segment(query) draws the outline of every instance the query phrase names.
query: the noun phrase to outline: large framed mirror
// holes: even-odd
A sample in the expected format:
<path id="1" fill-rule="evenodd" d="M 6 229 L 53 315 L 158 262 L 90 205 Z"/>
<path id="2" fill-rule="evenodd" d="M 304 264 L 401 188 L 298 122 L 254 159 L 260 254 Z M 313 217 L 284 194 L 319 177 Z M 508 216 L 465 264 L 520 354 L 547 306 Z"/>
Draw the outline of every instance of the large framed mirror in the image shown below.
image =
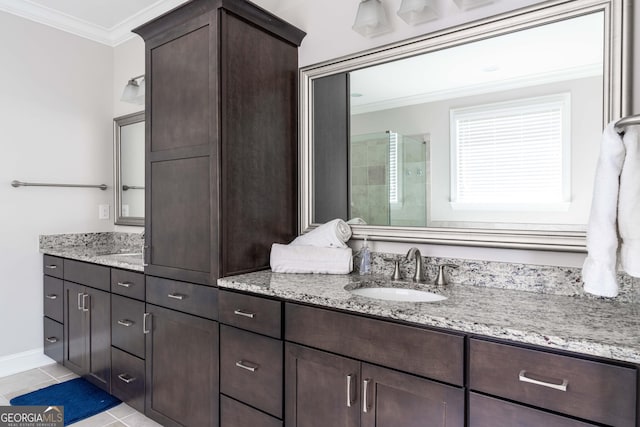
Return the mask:
<path id="1" fill-rule="evenodd" d="M 144 205 L 145 175 L 144 171 L 145 141 L 145 113 L 144 111 L 114 118 L 114 167 L 115 225 L 144 226 Z"/>
<path id="2" fill-rule="evenodd" d="M 354 220 L 353 236 L 380 240 L 478 246 L 583 251 L 601 134 L 604 124 L 628 114 L 630 30 L 626 1 L 612 0 L 550 1 L 397 44 L 300 69 L 301 103 L 301 232 L 336 217 Z"/>

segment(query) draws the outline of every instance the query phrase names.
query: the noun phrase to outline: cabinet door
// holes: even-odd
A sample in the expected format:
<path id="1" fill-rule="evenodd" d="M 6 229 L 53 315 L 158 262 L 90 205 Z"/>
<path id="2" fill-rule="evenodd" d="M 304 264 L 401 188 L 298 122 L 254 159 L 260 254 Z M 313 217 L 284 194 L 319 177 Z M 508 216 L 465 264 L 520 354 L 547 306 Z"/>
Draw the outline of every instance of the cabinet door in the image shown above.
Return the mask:
<path id="1" fill-rule="evenodd" d="M 88 311 L 83 310 L 83 304 L 86 300 L 85 287 L 77 284 L 64 281 L 64 334 L 65 338 L 64 353 L 64 365 L 78 375 L 85 375 L 88 371 L 89 346 L 88 335 Z"/>
<path id="2" fill-rule="evenodd" d="M 94 384 L 110 393 L 111 375 L 111 350 L 110 293 L 87 287 L 84 292 L 89 296 L 84 298 L 84 310 L 90 310 L 84 313 L 89 316 L 84 319 L 88 322 L 88 373 L 87 379 Z"/>
<path id="3" fill-rule="evenodd" d="M 152 305 L 147 303 L 148 320 L 146 326 L 152 330 L 146 336 L 146 415 L 154 419 L 165 426 L 209 427 L 218 425 L 218 357 L 219 339 L 217 322 Z"/>
<path id="4" fill-rule="evenodd" d="M 357 427 L 360 422 L 360 401 L 358 393 L 359 369 L 360 363 L 354 360 L 311 349 L 286 342 L 285 369 L 285 424 L 289 427 Z"/>
<path id="5" fill-rule="evenodd" d="M 464 426 L 464 393 L 463 389 L 434 382 L 415 376 L 367 364 L 362 364 L 362 427 L 421 427 L 425 426 L 460 427 Z"/>

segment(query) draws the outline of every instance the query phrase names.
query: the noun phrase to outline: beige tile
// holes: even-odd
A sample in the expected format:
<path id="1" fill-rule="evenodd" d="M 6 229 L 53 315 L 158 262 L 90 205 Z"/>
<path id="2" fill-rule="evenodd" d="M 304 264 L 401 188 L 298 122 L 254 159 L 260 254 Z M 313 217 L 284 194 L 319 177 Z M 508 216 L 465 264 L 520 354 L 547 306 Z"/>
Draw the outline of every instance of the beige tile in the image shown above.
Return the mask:
<path id="1" fill-rule="evenodd" d="M 56 363 L 56 364 L 47 365 L 47 366 L 40 367 L 41 370 L 50 375 L 54 378 L 59 379 L 68 375 L 73 374 L 73 372 L 67 368 L 62 365 Z"/>
<path id="2" fill-rule="evenodd" d="M 115 417 L 119 419 L 121 419 L 136 413 L 137 411 L 125 403 L 121 403 L 121 404 L 107 411 L 108 412 Z"/>
<path id="3" fill-rule="evenodd" d="M 51 376 L 38 369 L 34 369 L 5 377 L 0 378 L 0 395 L 8 395 L 8 394 L 19 390 L 23 390 L 45 382 L 51 380 Z"/>
<path id="4" fill-rule="evenodd" d="M 105 411 L 83 420 L 72 425 L 75 427 L 104 427 L 112 424 L 118 421 L 117 419 Z"/>
<path id="5" fill-rule="evenodd" d="M 115 423 L 109 424 L 105 427 L 127 427 L 126 424 L 125 424 L 120 421 L 116 421 Z"/>
<path id="6" fill-rule="evenodd" d="M 0 396 L 0 406 L 10 406 L 9 400 L 4 397 L 5 396 Z"/>
<path id="7" fill-rule="evenodd" d="M 64 382 L 72 379 L 79 378 L 80 376 L 74 373 L 71 373 L 58 378 L 56 379 L 60 382 Z"/>
<path id="8" fill-rule="evenodd" d="M 4 394 L 5 397 L 10 400 L 15 397 L 23 395 L 39 389 L 45 388 L 51 385 L 58 384 L 57 380 L 49 379 L 48 381 L 18 390 L 10 392 Z"/>
<path id="9" fill-rule="evenodd" d="M 125 423 L 126 426 L 131 427 L 161 427 L 161 425 L 143 415 L 143 414 L 137 412 L 130 416 L 123 418 L 121 421 Z"/>

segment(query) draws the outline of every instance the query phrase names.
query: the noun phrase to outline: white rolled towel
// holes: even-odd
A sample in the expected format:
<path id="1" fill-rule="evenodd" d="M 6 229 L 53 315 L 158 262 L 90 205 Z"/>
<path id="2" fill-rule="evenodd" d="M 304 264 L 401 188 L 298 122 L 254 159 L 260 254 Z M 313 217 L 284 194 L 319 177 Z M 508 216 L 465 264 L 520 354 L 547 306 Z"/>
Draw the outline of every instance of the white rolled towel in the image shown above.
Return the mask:
<path id="1" fill-rule="evenodd" d="M 352 234 L 350 226 L 344 221 L 340 219 L 335 219 L 324 224 L 305 234 L 298 237 L 291 242 L 291 245 L 301 245 L 330 248 L 345 248 L 348 246 L 344 243 L 349 240 Z"/>
<path id="2" fill-rule="evenodd" d="M 286 245 L 274 243 L 271 248 L 270 265 L 273 272 L 280 273 L 305 273 L 328 274 L 349 274 L 353 269 L 353 260 L 351 248 L 327 248 L 311 246 L 297 245 Z"/>

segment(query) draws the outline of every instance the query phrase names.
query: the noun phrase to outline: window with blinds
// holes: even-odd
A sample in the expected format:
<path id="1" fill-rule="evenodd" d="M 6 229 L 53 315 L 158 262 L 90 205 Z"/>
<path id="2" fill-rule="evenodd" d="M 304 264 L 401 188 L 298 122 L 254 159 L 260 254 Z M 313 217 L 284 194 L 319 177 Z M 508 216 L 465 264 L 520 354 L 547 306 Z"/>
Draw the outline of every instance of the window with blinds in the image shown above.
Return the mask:
<path id="1" fill-rule="evenodd" d="M 538 205 L 554 210 L 570 200 L 570 94 L 564 93 L 555 95 L 451 110 L 451 201 L 454 207 L 464 208 L 464 205 L 489 208 L 496 205 Z"/>

